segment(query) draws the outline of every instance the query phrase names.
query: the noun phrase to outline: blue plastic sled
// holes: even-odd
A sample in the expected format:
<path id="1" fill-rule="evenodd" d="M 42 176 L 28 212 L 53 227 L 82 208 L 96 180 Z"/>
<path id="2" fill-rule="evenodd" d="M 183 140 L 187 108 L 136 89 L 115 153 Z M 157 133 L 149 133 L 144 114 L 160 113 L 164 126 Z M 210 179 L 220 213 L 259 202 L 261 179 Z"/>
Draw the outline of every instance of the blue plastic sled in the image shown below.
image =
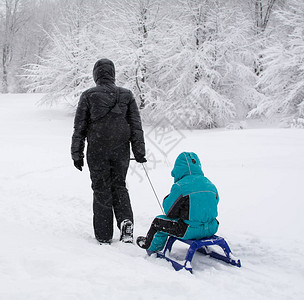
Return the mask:
<path id="1" fill-rule="evenodd" d="M 148 255 L 153 255 L 151 254 L 156 253 L 157 257 L 163 258 L 172 263 L 172 265 L 177 272 L 183 268 L 192 273 L 192 269 L 191 262 L 195 252 L 197 251 L 204 254 L 209 256 L 223 261 L 238 267 L 241 267 L 241 263 L 239 259 L 235 258 L 232 254 L 230 249 L 226 241 L 221 237 L 214 235 L 212 237 L 199 240 L 185 240 L 172 236 L 169 237 L 165 247 L 162 252 L 155 252 L 147 250 Z M 184 264 L 181 264 L 165 255 L 167 251 L 171 252 L 173 244 L 176 240 L 190 245 L 186 255 Z M 217 245 L 223 249 L 223 254 L 219 253 L 208 247 L 208 246 Z"/>

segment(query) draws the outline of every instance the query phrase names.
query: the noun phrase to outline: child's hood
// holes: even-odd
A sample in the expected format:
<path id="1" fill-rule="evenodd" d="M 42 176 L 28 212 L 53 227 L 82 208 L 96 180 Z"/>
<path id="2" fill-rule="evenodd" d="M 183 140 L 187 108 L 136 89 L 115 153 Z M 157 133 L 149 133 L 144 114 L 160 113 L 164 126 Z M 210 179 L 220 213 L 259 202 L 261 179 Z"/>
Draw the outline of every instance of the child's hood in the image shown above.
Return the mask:
<path id="1" fill-rule="evenodd" d="M 183 178 L 184 176 L 191 175 L 201 175 L 205 176 L 201 168 L 201 164 L 199 159 L 197 155 L 195 153 L 191 152 L 182 152 L 177 158 L 175 162 L 174 167 L 171 173 L 171 176 L 174 177 L 174 182 L 176 182 Z"/>

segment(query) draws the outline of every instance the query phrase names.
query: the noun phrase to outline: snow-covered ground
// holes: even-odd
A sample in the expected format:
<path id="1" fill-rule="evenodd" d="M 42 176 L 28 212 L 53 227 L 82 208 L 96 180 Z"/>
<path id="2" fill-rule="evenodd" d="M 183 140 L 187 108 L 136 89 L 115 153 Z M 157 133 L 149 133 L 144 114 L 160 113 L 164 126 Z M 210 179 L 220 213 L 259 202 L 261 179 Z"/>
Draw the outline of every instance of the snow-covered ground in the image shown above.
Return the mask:
<path id="1" fill-rule="evenodd" d="M 176 157 L 181 151 L 192 151 L 197 153 L 201 159 L 205 175 L 217 185 L 220 195 L 219 214 L 220 228 L 218 234 L 226 238 L 235 256 L 241 258 L 242 268 L 237 268 L 199 254 L 195 255 L 193 261 L 193 275 L 185 271 L 176 272 L 168 262 L 148 256 L 137 246 L 118 242 L 119 232 L 115 227 L 114 243 L 109 246 L 101 246 L 94 241 L 92 227 L 92 195 L 87 165 L 82 173 L 74 168 L 70 156 L 70 144 L 74 118 L 59 108 L 40 108 L 35 105 L 40 95 L 0 95 L 0 171 L 0 300 L 22 300 L 127 299 L 304 299 L 304 257 L 303 253 L 304 207 L 304 130 L 275 128 L 249 128 L 242 130 L 191 130 L 167 132 L 159 128 L 145 128 L 149 162 L 145 165 L 160 199 L 167 194 L 172 183 L 170 172 Z M 154 216 L 161 212 L 141 165 L 132 161 L 127 180 L 135 216 L 135 236 L 145 234 Z M 185 249 L 179 246 L 174 254 L 180 257 Z"/>

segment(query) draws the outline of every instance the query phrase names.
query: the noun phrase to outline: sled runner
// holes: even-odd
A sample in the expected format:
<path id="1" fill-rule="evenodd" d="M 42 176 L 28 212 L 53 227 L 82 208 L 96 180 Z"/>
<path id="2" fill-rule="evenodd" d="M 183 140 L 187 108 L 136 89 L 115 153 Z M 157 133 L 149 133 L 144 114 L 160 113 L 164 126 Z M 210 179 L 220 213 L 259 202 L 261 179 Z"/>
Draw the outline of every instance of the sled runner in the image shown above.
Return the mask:
<path id="1" fill-rule="evenodd" d="M 224 239 L 225 238 L 214 235 L 212 237 L 199 240 L 185 240 L 172 236 L 169 237 L 165 247 L 162 252 L 155 252 L 147 250 L 148 255 L 153 255 L 151 254 L 156 253 L 157 257 L 166 259 L 167 261 L 171 262 L 173 267 L 177 272 L 183 268 L 192 273 L 192 269 L 191 262 L 195 252 L 197 251 L 204 254 L 214 258 L 220 260 L 238 267 L 241 267 L 241 263 L 239 259 L 235 258 L 232 254 L 230 249 L 227 243 Z M 167 250 L 170 254 L 173 245 L 176 240 L 190 245 L 185 258 L 184 264 L 182 264 L 167 256 L 166 257 Z M 212 249 L 207 247 L 212 245 L 217 245 L 223 250 L 223 254 Z"/>

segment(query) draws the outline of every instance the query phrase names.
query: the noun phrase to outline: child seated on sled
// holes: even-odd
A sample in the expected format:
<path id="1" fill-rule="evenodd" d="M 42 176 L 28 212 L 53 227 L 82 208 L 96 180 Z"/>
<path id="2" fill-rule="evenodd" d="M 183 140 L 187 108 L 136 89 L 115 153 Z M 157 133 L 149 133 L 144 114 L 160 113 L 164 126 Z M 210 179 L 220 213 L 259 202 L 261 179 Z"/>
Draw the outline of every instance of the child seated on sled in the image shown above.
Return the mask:
<path id="1" fill-rule="evenodd" d="M 210 237 L 216 233 L 218 229 L 218 222 L 216 218 L 218 214 L 217 209 L 219 198 L 217 190 L 213 183 L 204 176 L 198 156 L 192 152 L 183 152 L 177 158 L 171 174 L 174 179 L 174 183 L 168 196 L 164 198 L 163 203 L 164 211 L 166 215 L 159 215 L 153 221 L 146 237 L 140 236 L 137 239 L 137 245 L 142 248 L 152 251 L 161 251 L 165 246 L 168 236 L 171 235 L 184 239 L 200 239 Z"/>

